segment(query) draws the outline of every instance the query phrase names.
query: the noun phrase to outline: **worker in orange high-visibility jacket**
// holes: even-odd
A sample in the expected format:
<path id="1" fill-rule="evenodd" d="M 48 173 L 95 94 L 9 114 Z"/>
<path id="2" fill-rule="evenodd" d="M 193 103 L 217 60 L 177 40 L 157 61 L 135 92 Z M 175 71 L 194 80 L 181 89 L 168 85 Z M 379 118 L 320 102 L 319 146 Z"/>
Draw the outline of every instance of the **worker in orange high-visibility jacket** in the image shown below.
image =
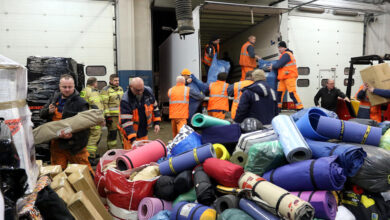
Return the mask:
<path id="1" fill-rule="evenodd" d="M 176 85 L 169 89 L 168 93 L 169 101 L 169 118 L 171 119 L 172 131 L 173 139 L 177 135 L 182 127 L 187 124 L 187 120 L 189 116 L 189 105 L 190 91 L 190 87 L 185 86 L 185 78 L 182 76 L 178 76 L 176 80 Z"/>
<path id="2" fill-rule="evenodd" d="M 214 55 L 217 54 L 217 58 L 220 48 L 220 44 L 219 46 L 220 40 L 219 36 L 215 35 L 210 39 L 210 40 L 208 44 L 205 45 L 204 54 L 202 61 L 202 62 L 204 65 L 206 71 L 206 75 L 207 75 L 210 67 L 211 66 Z"/>
<path id="3" fill-rule="evenodd" d="M 209 94 L 208 108 L 207 109 L 210 116 L 222 119 L 225 119 L 225 115 L 229 110 L 229 103 L 227 89 L 229 85 L 226 81 L 228 73 L 224 72 L 220 72 L 217 77 L 217 81 L 210 84 L 208 89 L 205 93 Z"/>
<path id="4" fill-rule="evenodd" d="M 368 85 L 365 84 L 361 85 L 358 91 L 355 96 L 360 102 L 360 104 L 357 118 L 364 118 L 368 119 L 369 118 L 378 122 L 382 122 L 382 116 L 381 105 L 371 106 L 371 104 L 367 96 Z"/>
<path id="5" fill-rule="evenodd" d="M 245 80 L 244 81 L 240 81 L 230 85 L 229 84 L 228 91 L 229 96 L 233 96 L 234 98 L 231 109 L 231 118 L 234 119 L 235 117 L 238 106 L 242 93 L 242 89 L 252 84 L 253 84 L 252 76 L 252 72 L 254 71 L 248 71 L 246 74 Z"/>
<path id="6" fill-rule="evenodd" d="M 296 81 L 298 77 L 298 72 L 295 58 L 292 51 L 288 49 L 286 44 L 284 41 L 280 41 L 278 45 L 278 49 L 280 54 L 279 60 L 274 64 L 269 67 L 278 73 L 277 80 L 278 78 L 279 82 L 277 90 L 278 98 L 278 107 L 280 111 L 282 107 L 283 100 L 286 90 L 289 92 L 290 97 L 293 101 L 297 110 L 302 110 L 303 106 L 302 102 L 296 91 Z"/>
<path id="7" fill-rule="evenodd" d="M 124 94 L 120 103 L 119 122 L 118 128 L 121 132 L 123 139 L 124 149 L 131 149 L 131 145 L 133 141 L 138 140 L 148 140 L 148 128 L 152 126 L 152 123 L 154 123 L 154 132 L 157 133 L 160 131 L 160 124 L 159 126 L 161 120 L 160 113 L 157 102 L 150 87 L 144 86 L 144 82 L 141 78 L 137 77 L 132 79 L 131 79 L 129 88 Z"/>
<path id="8" fill-rule="evenodd" d="M 242 73 L 240 81 L 246 80 L 245 79 L 246 73 L 249 71 L 253 71 L 257 66 L 257 60 L 261 58 L 259 56 L 255 54 L 255 50 L 254 48 L 256 41 L 256 37 L 252 35 L 248 37 L 248 41 L 241 47 L 240 58 L 239 63 L 241 67 Z"/>

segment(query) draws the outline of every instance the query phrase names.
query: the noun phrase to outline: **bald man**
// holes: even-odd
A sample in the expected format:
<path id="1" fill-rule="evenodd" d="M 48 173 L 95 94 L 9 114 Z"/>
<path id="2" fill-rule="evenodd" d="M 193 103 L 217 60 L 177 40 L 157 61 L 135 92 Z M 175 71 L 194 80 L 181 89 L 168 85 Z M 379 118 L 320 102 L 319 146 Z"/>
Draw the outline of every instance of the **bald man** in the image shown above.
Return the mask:
<path id="1" fill-rule="evenodd" d="M 157 102 L 150 87 L 144 86 L 144 82 L 141 78 L 137 77 L 132 79 L 131 79 L 129 88 L 124 94 L 122 99 L 120 103 L 119 124 L 120 130 L 124 137 L 123 139 L 124 149 L 131 149 L 131 144 L 136 140 L 148 140 L 148 127 L 152 127 L 152 122 L 154 125 L 154 132 L 157 133 L 161 130 L 159 124 L 161 120 L 160 113 Z"/>
<path id="2" fill-rule="evenodd" d="M 350 101 L 346 95 L 337 88 L 335 86 L 335 82 L 333 79 L 329 79 L 327 82 L 326 86 L 320 89 L 317 93 L 314 98 L 315 105 L 318 107 L 319 105 L 319 99 L 321 99 L 321 107 L 331 111 L 336 112 L 337 110 L 337 100 L 339 99 L 343 99 L 348 102 L 350 102 Z"/>
<path id="3" fill-rule="evenodd" d="M 169 101 L 169 117 L 171 120 L 173 139 L 177 135 L 182 127 L 187 124 L 187 120 L 189 116 L 189 100 L 191 89 L 187 86 L 185 84 L 186 79 L 182 76 L 178 76 L 176 79 L 176 85 L 169 89 L 168 93 Z"/>

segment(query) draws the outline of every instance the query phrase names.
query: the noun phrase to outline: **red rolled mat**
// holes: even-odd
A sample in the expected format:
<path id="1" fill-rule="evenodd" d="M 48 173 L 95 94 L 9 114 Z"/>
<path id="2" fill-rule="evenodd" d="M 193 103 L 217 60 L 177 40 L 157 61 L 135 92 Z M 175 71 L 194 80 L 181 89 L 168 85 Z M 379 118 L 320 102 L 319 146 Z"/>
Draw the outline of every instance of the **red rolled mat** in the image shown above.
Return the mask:
<path id="1" fill-rule="evenodd" d="M 139 148 L 137 148 L 117 158 L 116 163 L 117 161 L 117 168 L 120 170 L 127 170 L 135 168 L 145 164 L 148 164 L 152 162 L 157 162 L 161 157 L 165 157 L 167 152 L 165 144 L 160 140 L 155 140 Z"/>
<path id="2" fill-rule="evenodd" d="M 208 176 L 209 176 L 216 180 L 218 183 L 228 187 L 238 187 L 238 181 L 240 177 L 244 172 L 244 168 L 231 162 L 226 160 L 223 160 L 215 158 L 208 158 L 210 159 L 206 159 L 203 165 L 204 170 Z"/>

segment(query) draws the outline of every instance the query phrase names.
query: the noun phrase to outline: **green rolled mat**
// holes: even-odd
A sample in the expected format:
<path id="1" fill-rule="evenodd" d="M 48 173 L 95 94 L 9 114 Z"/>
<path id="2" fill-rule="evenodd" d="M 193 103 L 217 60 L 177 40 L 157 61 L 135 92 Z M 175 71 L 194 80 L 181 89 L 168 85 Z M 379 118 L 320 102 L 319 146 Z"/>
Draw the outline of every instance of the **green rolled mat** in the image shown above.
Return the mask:
<path id="1" fill-rule="evenodd" d="M 245 220 L 254 220 L 252 217 L 245 212 L 239 209 L 235 208 L 230 208 L 232 209 L 227 209 L 220 214 L 217 219 L 220 220 L 238 220 L 236 219 Z"/>
<path id="2" fill-rule="evenodd" d="M 182 201 L 193 202 L 197 199 L 196 194 L 195 188 L 194 186 L 191 190 L 185 193 L 178 196 L 174 201 L 172 205 L 172 207 L 176 205 L 175 204 Z"/>
<path id="3" fill-rule="evenodd" d="M 274 169 L 287 163 L 284 154 L 283 149 L 280 144 L 278 140 L 274 140 L 276 141 L 271 141 L 253 144 L 249 149 L 248 153 L 248 157 L 247 161 L 245 165 L 245 170 L 256 174 L 262 176 L 266 172 L 270 170 Z"/>
<path id="4" fill-rule="evenodd" d="M 245 167 L 246 162 L 247 162 L 248 157 L 247 153 L 240 151 L 238 151 L 234 153 L 233 154 L 230 159 L 230 163 L 231 162 L 235 164 L 239 165 L 243 167 Z"/>
<path id="5" fill-rule="evenodd" d="M 196 113 L 192 118 L 191 122 L 194 127 L 208 127 L 222 125 L 229 125 L 230 123 L 229 121 L 225 120 L 224 120 L 210 116 L 199 113 Z"/>

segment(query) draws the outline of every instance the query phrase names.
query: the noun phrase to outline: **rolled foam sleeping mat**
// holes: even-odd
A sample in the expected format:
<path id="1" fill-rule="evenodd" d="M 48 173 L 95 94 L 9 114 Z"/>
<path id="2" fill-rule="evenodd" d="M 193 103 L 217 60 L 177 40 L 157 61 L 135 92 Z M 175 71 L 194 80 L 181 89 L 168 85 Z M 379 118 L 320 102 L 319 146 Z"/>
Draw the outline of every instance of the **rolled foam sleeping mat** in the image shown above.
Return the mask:
<path id="1" fill-rule="evenodd" d="M 213 144 L 213 145 L 216 155 L 217 158 L 223 160 L 229 160 L 230 158 L 230 154 L 227 149 L 226 149 L 224 145 L 217 143 L 218 144 Z"/>
<path id="2" fill-rule="evenodd" d="M 195 188 L 192 188 L 191 190 L 185 193 L 180 195 L 174 200 L 173 205 L 174 206 L 179 202 L 185 201 L 188 202 L 192 202 L 196 201 L 196 193 Z"/>
<path id="3" fill-rule="evenodd" d="M 278 115 L 272 119 L 272 126 L 277 134 L 278 134 L 280 143 L 283 148 L 284 153 L 288 162 L 291 163 L 306 160 L 312 158 L 312 153 L 309 147 L 291 117 L 286 115 Z"/>
<path id="4" fill-rule="evenodd" d="M 278 139 L 278 135 L 271 129 L 264 129 L 266 130 L 262 130 L 248 133 L 244 134 L 241 135 L 238 142 L 236 146 L 235 152 L 241 151 L 246 152 L 248 152 L 251 146 L 256 143 L 269 141 L 276 140 Z"/>
<path id="5" fill-rule="evenodd" d="M 185 170 L 177 175 L 174 180 L 174 187 L 175 193 L 180 194 L 186 193 L 187 192 L 193 188 L 194 184 L 193 185 L 192 175 L 192 171 L 190 170 Z"/>
<path id="6" fill-rule="evenodd" d="M 241 151 L 237 151 L 239 152 L 236 152 L 231 156 L 230 161 L 231 162 L 233 163 L 241 166 L 244 167 L 247 161 L 248 156 L 247 153 Z"/>
<path id="7" fill-rule="evenodd" d="M 320 116 L 318 124 L 316 130 L 319 134 L 324 136 L 330 139 L 338 139 L 347 142 L 364 144 L 376 146 L 379 146 L 380 141 L 382 134 L 382 129 L 377 127 L 373 127 L 365 125 L 352 122 L 335 119 L 334 118 L 324 117 Z"/>
<path id="8" fill-rule="evenodd" d="M 248 153 L 248 157 L 247 161 L 245 165 L 245 170 L 256 174 L 262 176 L 266 172 L 281 166 L 287 163 L 281 146 L 277 140 L 272 141 L 254 144 L 250 149 Z"/>
<path id="9" fill-rule="evenodd" d="M 210 116 L 199 113 L 196 113 L 192 118 L 191 122 L 194 127 L 208 127 L 220 125 L 229 125 L 230 123 L 229 121 L 225 120 L 224 120 Z"/>
<path id="10" fill-rule="evenodd" d="M 390 151 L 377 147 L 367 146 L 363 146 L 363 150 L 367 153 L 367 157 L 365 159 L 364 163 L 356 175 L 350 178 L 350 181 L 368 191 L 376 193 L 383 192 L 390 190 Z"/>
<path id="11" fill-rule="evenodd" d="M 118 170 L 127 170 L 139 167 L 139 166 L 147 164 L 158 161 L 161 157 L 165 157 L 167 154 L 167 150 L 165 144 L 160 140 L 155 140 L 139 148 L 137 148 L 117 158 L 116 162 Z"/>
<path id="12" fill-rule="evenodd" d="M 212 145 L 210 144 L 206 144 L 198 148 L 194 148 L 193 150 L 185 152 L 179 155 L 169 158 L 170 159 L 164 161 L 159 164 L 160 173 L 163 175 L 176 175 L 182 171 L 192 169 L 198 164 L 199 164 L 203 163 L 206 159 L 211 157 L 215 157 L 215 151 Z"/>
<path id="13" fill-rule="evenodd" d="M 216 210 L 218 214 L 220 214 L 226 210 L 229 209 L 234 208 L 238 208 L 239 197 L 232 195 L 225 195 L 220 197 L 215 200 L 213 206 Z"/>
<path id="14" fill-rule="evenodd" d="M 203 164 L 203 168 L 207 175 L 211 177 L 216 180 L 219 184 L 229 187 L 238 187 L 238 181 L 240 177 L 244 172 L 244 170 L 242 166 L 233 163 L 229 161 L 217 159 L 218 158 L 209 158 L 205 160 Z"/>
<path id="15" fill-rule="evenodd" d="M 257 205 L 256 203 L 249 200 L 242 198 L 244 199 L 240 199 L 239 203 L 239 207 L 247 213 L 253 218 L 256 220 L 279 220 L 280 218 L 265 210 Z"/>
<path id="16" fill-rule="evenodd" d="M 329 157 L 322 157 L 318 159 L 314 160 L 307 160 L 291 164 L 288 164 L 273 170 L 267 172 L 263 175 L 263 179 L 264 178 L 272 183 L 289 191 L 302 191 L 325 190 L 341 190 L 344 186 L 346 179 L 345 174 L 343 170 L 336 161 L 338 157 L 334 155 Z"/>
<path id="17" fill-rule="evenodd" d="M 210 205 L 215 201 L 216 197 L 214 187 L 208 175 L 204 172 L 203 167 L 200 165 L 196 167 L 195 168 L 193 172 L 194 178 L 194 182 L 197 200 L 200 203 L 204 205 Z"/>
<path id="18" fill-rule="evenodd" d="M 289 192 L 294 195 L 295 195 L 304 200 L 308 202 L 314 207 L 315 211 L 315 215 L 314 215 L 316 218 L 334 220 L 336 216 L 337 210 L 337 203 L 335 198 L 331 192 L 327 191 L 302 191 L 298 192 Z"/>
<path id="19" fill-rule="evenodd" d="M 297 121 L 295 123 L 302 135 L 303 136 L 314 140 L 318 140 L 325 141 L 330 139 L 317 133 L 316 129 L 319 121 L 320 116 L 328 117 L 328 116 L 325 112 L 318 108 L 311 108 Z"/>
<path id="20" fill-rule="evenodd" d="M 313 219 L 314 215 L 314 208 L 307 202 L 301 199 L 296 196 L 291 194 L 286 190 L 267 181 L 263 178 L 257 175 L 250 172 L 245 172 L 239 180 L 239 184 L 240 188 L 252 190 L 252 194 L 260 198 L 266 202 L 269 206 L 275 210 L 275 213 L 278 213 L 285 218 L 293 220 L 309 219 Z"/>
<path id="21" fill-rule="evenodd" d="M 245 212 L 239 209 L 235 208 L 230 208 L 228 209 L 227 209 L 222 213 L 219 215 L 218 216 L 217 220 L 253 220 L 253 218 Z"/>
<path id="22" fill-rule="evenodd" d="M 241 135 L 241 131 L 240 124 L 233 124 L 229 125 L 225 125 L 208 127 L 203 129 L 202 132 L 201 136 L 202 142 L 203 144 L 208 143 L 223 143 L 221 144 L 228 143 L 233 143 L 238 142 L 239 139 Z"/>
<path id="23" fill-rule="evenodd" d="M 354 176 L 359 170 L 364 163 L 364 159 L 367 155 L 363 148 L 348 144 L 334 143 L 326 142 L 322 142 L 306 139 L 307 143 L 311 149 L 313 154 L 313 158 L 316 159 L 328 156 L 337 155 L 338 157 L 337 161 L 343 169 L 347 176 L 350 177 Z"/>
<path id="24" fill-rule="evenodd" d="M 178 202 L 173 208 L 172 213 L 170 217 L 171 220 L 207 220 L 216 219 L 216 210 L 211 208 L 212 207 L 205 206 L 201 204 L 184 202 Z"/>
<path id="25" fill-rule="evenodd" d="M 171 210 L 172 208 L 172 203 L 156 198 L 148 197 L 144 197 L 146 198 L 142 199 L 139 205 L 138 210 L 138 219 L 141 220 L 148 220 L 159 212 L 163 210 Z"/>

